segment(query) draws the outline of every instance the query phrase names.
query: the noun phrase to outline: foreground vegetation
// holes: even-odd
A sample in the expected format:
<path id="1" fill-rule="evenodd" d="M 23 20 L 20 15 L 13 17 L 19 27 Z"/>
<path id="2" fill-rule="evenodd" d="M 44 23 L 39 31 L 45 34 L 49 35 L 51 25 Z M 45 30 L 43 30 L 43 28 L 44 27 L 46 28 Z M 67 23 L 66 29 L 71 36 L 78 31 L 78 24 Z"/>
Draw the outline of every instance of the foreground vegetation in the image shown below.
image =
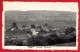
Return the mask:
<path id="1" fill-rule="evenodd" d="M 39 35 L 36 36 L 33 36 L 33 35 L 29 36 L 29 34 L 26 33 L 24 33 L 25 31 L 23 31 L 23 33 L 21 32 L 21 33 L 17 31 L 16 32 L 14 31 L 15 33 L 12 33 L 12 32 L 7 32 L 5 36 L 5 44 L 6 46 L 9 46 L 9 45 L 14 45 L 14 46 L 49 46 L 49 45 L 59 45 L 60 44 L 60 45 L 63 44 L 63 45 L 66 46 L 64 45 L 65 43 L 69 43 L 70 42 L 71 43 L 71 42 L 76 42 L 76 33 L 75 30 L 73 28 L 67 28 L 67 29 L 66 28 L 64 32 L 60 32 L 58 33 L 56 32 L 57 33 L 49 32 L 49 33 L 39 33 Z M 16 33 L 17 32 L 17 33 Z M 76 44 L 75 45 L 76 45 Z"/>
<path id="2" fill-rule="evenodd" d="M 13 11 L 9 12 L 11 11 L 7 11 L 5 15 L 5 28 L 6 30 L 4 38 L 5 38 L 4 41 L 5 46 L 11 46 L 9 45 L 13 46 L 11 45 L 16 46 L 53 46 L 51 45 L 56 46 L 60 46 L 58 45 L 63 46 L 68 46 L 69 44 L 69 46 L 73 45 L 72 46 L 76 45 L 76 29 L 73 27 L 76 27 L 75 23 L 76 24 L 75 16 L 76 16 L 75 14 L 77 13 L 69 12 L 62 11 L 64 12 L 60 11 L 61 12 L 57 11 L 51 11 L 53 12 L 49 11 L 36 11 L 36 12 L 34 11 L 30 12 L 32 11 L 28 12 L 30 11 L 27 12 L 27 10 L 25 14 L 25 12 L 18 12 L 20 11 L 16 12 Z M 33 32 L 31 32 L 32 28 L 34 30 L 32 31 L 39 32 L 36 36 L 35 36 Z M 33 25 L 33 27 L 30 26 Z M 29 12 L 29 16 L 28 14 Z M 56 15 L 57 14 L 59 15 Z M 45 24 L 46 23 L 48 24 Z"/>

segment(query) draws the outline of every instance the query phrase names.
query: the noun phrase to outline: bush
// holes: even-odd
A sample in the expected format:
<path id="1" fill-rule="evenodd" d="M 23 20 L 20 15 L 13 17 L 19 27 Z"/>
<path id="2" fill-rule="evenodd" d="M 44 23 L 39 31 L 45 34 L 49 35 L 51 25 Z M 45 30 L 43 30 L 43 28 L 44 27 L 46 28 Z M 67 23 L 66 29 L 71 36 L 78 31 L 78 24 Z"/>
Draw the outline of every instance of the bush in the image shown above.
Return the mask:
<path id="1" fill-rule="evenodd" d="M 46 34 L 42 34 L 35 36 L 30 35 L 32 36 L 30 37 L 28 36 L 24 38 L 24 35 L 22 40 L 19 36 L 19 39 L 18 37 L 14 38 L 14 37 L 9 38 L 9 36 L 5 38 L 5 44 L 6 46 L 9 45 L 24 46 L 45 46 L 52 45 L 60 43 L 72 42 L 76 41 L 76 32 L 71 32 L 73 33 L 68 33 L 67 35 L 63 33 L 60 33 L 60 35 L 56 35 L 59 33 L 49 34 L 51 35 Z M 14 34 L 13 33 L 13 35 L 14 35 Z"/>
<path id="2" fill-rule="evenodd" d="M 76 32 L 73 32 L 71 33 L 67 35 L 66 34 L 66 38 L 67 42 L 75 42 L 76 40 Z"/>
<path id="3" fill-rule="evenodd" d="M 58 43 L 58 36 L 55 34 L 51 34 L 47 36 L 47 41 L 49 45 L 53 45 L 57 43 Z"/>
<path id="4" fill-rule="evenodd" d="M 45 38 L 41 36 L 35 36 L 37 37 L 32 36 L 34 37 L 28 39 L 28 46 L 46 46 L 47 44 L 46 38 Z"/>
<path id="5" fill-rule="evenodd" d="M 20 39 L 14 38 L 16 39 L 8 38 L 5 39 L 5 43 L 6 47 L 8 45 L 10 45 L 23 46 L 46 46 L 47 44 L 47 39 L 42 36 L 34 36 L 36 37 L 32 36 L 31 38 L 23 39 L 24 40 Z"/>
<path id="6" fill-rule="evenodd" d="M 5 45 L 8 46 L 6 45 L 11 45 L 22 46 L 23 45 L 23 41 L 20 39 L 5 39 Z"/>
<path id="7" fill-rule="evenodd" d="M 75 31 L 75 28 L 74 27 L 70 27 L 66 29 L 65 28 L 65 33 L 66 35 Z"/>

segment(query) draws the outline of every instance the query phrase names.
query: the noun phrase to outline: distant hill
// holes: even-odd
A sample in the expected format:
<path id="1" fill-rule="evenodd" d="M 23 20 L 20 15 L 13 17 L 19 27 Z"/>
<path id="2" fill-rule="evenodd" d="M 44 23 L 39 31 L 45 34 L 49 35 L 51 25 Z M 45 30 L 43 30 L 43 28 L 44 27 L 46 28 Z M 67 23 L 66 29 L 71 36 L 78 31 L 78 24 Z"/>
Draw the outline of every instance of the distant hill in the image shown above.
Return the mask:
<path id="1" fill-rule="evenodd" d="M 42 10 L 38 10 L 24 11 L 18 11 L 15 10 L 11 11 L 5 11 L 5 18 L 7 22 L 7 20 L 16 21 L 48 21 L 61 20 L 76 20 L 76 12 L 62 11 L 50 11 Z"/>

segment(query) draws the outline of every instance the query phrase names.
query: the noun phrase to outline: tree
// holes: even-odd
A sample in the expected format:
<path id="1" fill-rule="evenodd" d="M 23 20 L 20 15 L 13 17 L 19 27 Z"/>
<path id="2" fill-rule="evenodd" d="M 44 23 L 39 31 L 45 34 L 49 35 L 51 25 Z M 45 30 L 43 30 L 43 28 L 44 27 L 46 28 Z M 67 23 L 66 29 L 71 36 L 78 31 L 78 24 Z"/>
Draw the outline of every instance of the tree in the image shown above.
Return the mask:
<path id="1" fill-rule="evenodd" d="M 73 27 L 67 27 L 69 28 L 65 29 L 65 33 L 66 35 L 75 31 L 76 29 Z"/>
<path id="2" fill-rule="evenodd" d="M 48 26 L 48 22 L 47 24 L 46 22 L 44 26 Z"/>
<path id="3" fill-rule="evenodd" d="M 17 25 L 16 21 L 15 23 L 14 21 L 12 24 L 13 27 L 16 27 Z"/>
<path id="4" fill-rule="evenodd" d="M 13 22 L 12 24 L 12 28 L 14 28 L 18 29 L 18 27 L 16 22 Z"/>
<path id="5" fill-rule="evenodd" d="M 22 28 L 25 28 L 26 26 L 27 25 L 23 25 Z"/>

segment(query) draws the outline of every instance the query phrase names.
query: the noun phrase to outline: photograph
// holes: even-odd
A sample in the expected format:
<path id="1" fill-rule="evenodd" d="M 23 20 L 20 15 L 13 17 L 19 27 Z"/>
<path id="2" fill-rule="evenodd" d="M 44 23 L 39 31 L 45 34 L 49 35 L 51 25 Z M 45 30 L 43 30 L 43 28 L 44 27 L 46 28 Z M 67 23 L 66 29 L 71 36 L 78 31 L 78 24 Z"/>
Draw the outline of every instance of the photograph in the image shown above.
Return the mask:
<path id="1" fill-rule="evenodd" d="M 78 3 L 70 2 L 72 3 L 64 2 L 66 3 L 58 2 L 3 2 L 3 11 L 2 26 L 3 24 L 2 33 L 2 44 L 4 49 L 44 49 L 42 48 L 47 49 L 52 49 L 50 50 L 57 49 L 77 49 L 78 47 Z"/>

